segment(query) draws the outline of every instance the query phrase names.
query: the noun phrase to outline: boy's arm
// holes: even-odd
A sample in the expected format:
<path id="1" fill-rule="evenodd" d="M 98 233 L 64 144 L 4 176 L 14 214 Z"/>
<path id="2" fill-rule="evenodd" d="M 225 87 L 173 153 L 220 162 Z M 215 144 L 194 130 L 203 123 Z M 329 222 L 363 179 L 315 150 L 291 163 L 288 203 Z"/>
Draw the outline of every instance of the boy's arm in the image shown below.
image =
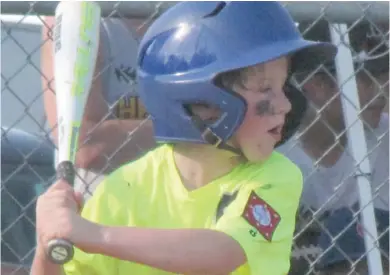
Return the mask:
<path id="1" fill-rule="evenodd" d="M 64 275 L 63 269 L 61 265 L 54 264 L 50 262 L 46 256 L 44 251 L 42 247 L 37 247 L 31 269 L 31 275 Z"/>
<path id="2" fill-rule="evenodd" d="M 124 202 L 132 200 L 135 194 L 123 177 L 124 173 L 129 178 L 135 179 L 132 174 L 138 172 L 131 169 L 134 163 L 117 170 L 106 178 L 97 188 L 92 198 L 88 200 L 83 210 L 82 216 L 87 219 L 99 225 L 102 238 L 93 242 L 93 246 L 85 253 L 76 249 L 73 261 L 65 265 L 65 271 L 80 274 L 81 269 L 93 269 L 105 274 L 114 268 L 117 262 L 115 258 L 144 264 L 153 267 L 181 274 L 227 274 L 245 262 L 245 255 L 239 244 L 232 238 L 226 234 L 215 230 L 195 229 L 172 229 L 168 230 L 127 227 L 121 226 L 128 223 L 128 214 L 124 207 Z M 105 258 L 101 255 L 111 256 Z M 101 265 L 103 258 L 105 262 Z M 144 159 L 139 161 L 148 161 Z"/>
<path id="3" fill-rule="evenodd" d="M 139 263 L 170 272 L 189 275 L 202 274 L 228 274 L 246 262 L 245 254 L 239 243 L 225 233 L 212 230 L 202 229 L 154 229 L 119 227 L 105 227 L 103 230 L 105 238 L 103 239 L 99 249 L 94 253 L 99 253 L 124 260 Z"/>
<path id="4" fill-rule="evenodd" d="M 87 203 L 83 210 L 83 217 L 98 224 L 99 237 L 95 237 L 88 248 L 84 248 L 86 253 L 76 250 L 74 260 L 65 266 L 65 270 L 71 274 L 83 274 L 83 270 L 97 270 L 101 274 L 105 274 L 116 268 L 118 259 L 135 262 L 171 272 L 188 275 L 199 274 L 227 274 L 238 268 L 250 269 L 251 274 L 281 274 L 288 271 L 295 220 L 296 211 L 301 190 L 301 176 L 298 187 L 294 182 L 294 177 L 288 177 L 289 181 L 284 184 L 276 185 L 270 189 L 255 189 L 248 187 L 244 190 L 239 192 L 235 200 L 227 207 L 212 229 L 153 229 L 129 227 L 124 227 L 128 222 L 130 213 L 124 210 L 124 201 L 131 201 L 134 194 L 128 184 L 123 181 L 123 175 L 133 178 L 131 174 L 137 173 L 126 168 L 116 171 L 100 184 L 92 197 Z M 252 211 L 253 206 L 259 205 L 258 200 L 250 201 L 254 197 L 261 198 L 270 205 L 267 211 Z M 279 215 L 279 219 L 274 217 L 274 209 Z M 239 267 L 247 262 L 248 266 Z M 270 266 L 269 262 L 277 263 Z M 246 218 L 246 214 L 253 215 Z M 74 241 L 76 247 L 78 242 Z M 106 255 L 111 257 L 102 257 Z"/>
<path id="5" fill-rule="evenodd" d="M 111 274 L 111 271 L 115 269 L 116 259 L 109 259 L 101 255 L 86 253 L 77 248 L 78 241 L 72 239 L 69 235 L 60 237 L 68 240 L 74 244 L 74 255 L 72 260 L 62 266 L 51 263 L 46 255 L 44 244 L 38 241 L 38 245 L 36 249 L 31 270 L 31 275 L 59 275 L 106 274 Z M 116 196 L 106 189 L 112 189 L 116 183 L 123 183 L 122 173 L 123 169 L 119 168 L 105 178 L 99 185 L 92 196 L 85 204 L 82 209 L 82 216 L 94 223 L 99 224 L 110 224 L 115 225 L 122 220 L 120 217 L 123 210 L 123 205 L 118 204 L 114 198 Z M 91 240 L 99 240 L 101 236 L 99 230 L 83 230 L 83 226 L 80 226 L 82 219 L 79 215 L 79 220 L 74 220 L 74 224 L 69 223 L 70 232 L 76 233 L 71 236 L 84 235 L 81 239 L 85 240 L 85 233 L 86 231 L 88 236 L 92 236 Z M 42 231 L 44 227 L 40 227 L 37 223 L 37 236 L 41 236 Z M 129 198 L 128 194 L 126 189 L 120 188 L 119 193 L 123 194 Z M 73 214 L 66 211 L 57 212 L 66 217 Z M 59 199 L 54 196 L 50 200 L 55 202 Z M 60 195 L 64 196 L 64 189 L 58 189 L 61 191 Z M 56 183 L 49 188 L 59 184 Z M 74 216 L 74 210 L 68 210 L 73 212 Z M 99 228 L 97 225 L 94 229 Z M 78 194 L 74 194 L 76 198 Z"/>
<path id="6" fill-rule="evenodd" d="M 102 226 L 103 239 L 92 252 L 106 255 L 123 260 L 139 263 L 170 272 L 189 275 L 198 274 L 229 274 L 244 264 L 248 263 L 251 274 L 281 274 L 289 269 L 292 241 L 295 224 L 295 220 L 301 188 L 301 178 L 298 178 L 299 184 L 295 185 L 276 187 L 272 190 L 252 189 L 239 193 L 236 199 L 225 209 L 224 213 L 215 226 L 215 230 L 207 229 L 155 229 Z M 270 267 L 269 262 L 275 263 Z"/>

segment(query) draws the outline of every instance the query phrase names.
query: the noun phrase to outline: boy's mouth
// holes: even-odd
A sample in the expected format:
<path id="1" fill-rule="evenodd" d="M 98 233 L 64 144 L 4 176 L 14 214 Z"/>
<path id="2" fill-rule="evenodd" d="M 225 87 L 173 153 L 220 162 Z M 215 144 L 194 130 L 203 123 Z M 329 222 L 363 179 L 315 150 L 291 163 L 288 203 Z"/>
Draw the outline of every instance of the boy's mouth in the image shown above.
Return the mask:
<path id="1" fill-rule="evenodd" d="M 268 132 L 277 142 L 281 140 L 282 134 L 282 126 L 277 126 L 275 127 L 270 129 Z"/>

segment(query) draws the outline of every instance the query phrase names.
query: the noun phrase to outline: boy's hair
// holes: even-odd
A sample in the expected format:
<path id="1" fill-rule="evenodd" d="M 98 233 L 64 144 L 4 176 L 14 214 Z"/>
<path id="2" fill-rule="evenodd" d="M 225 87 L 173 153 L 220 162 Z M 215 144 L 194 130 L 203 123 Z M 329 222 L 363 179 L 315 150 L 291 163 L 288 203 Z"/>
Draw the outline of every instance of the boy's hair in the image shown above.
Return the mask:
<path id="1" fill-rule="evenodd" d="M 214 81 L 215 85 L 223 89 L 228 91 L 235 92 L 234 90 L 237 85 L 245 89 L 245 85 L 247 78 L 247 74 L 249 69 L 247 66 L 246 68 L 242 68 L 225 72 L 222 73 L 215 77 Z M 205 103 L 200 102 L 198 103 L 193 103 L 183 106 L 187 109 L 188 114 L 193 115 L 193 107 L 199 106 L 197 107 L 212 108 L 218 108 L 215 106 L 210 106 L 209 104 L 205 104 Z"/>
<path id="2" fill-rule="evenodd" d="M 243 88 L 245 88 L 247 79 L 247 75 L 250 68 L 246 67 L 247 68 L 242 68 L 225 72 L 218 75 L 215 79 L 215 84 L 219 87 L 226 89 L 232 92 L 237 85 Z"/>
<path id="3" fill-rule="evenodd" d="M 231 91 L 235 89 L 234 88 L 238 86 L 242 89 L 247 90 L 247 83 L 249 76 L 253 73 L 255 73 L 263 70 L 264 68 L 263 64 L 259 64 L 251 66 L 250 66 L 229 71 L 221 73 L 215 78 L 214 83 L 218 86 L 222 88 L 224 88 Z"/>

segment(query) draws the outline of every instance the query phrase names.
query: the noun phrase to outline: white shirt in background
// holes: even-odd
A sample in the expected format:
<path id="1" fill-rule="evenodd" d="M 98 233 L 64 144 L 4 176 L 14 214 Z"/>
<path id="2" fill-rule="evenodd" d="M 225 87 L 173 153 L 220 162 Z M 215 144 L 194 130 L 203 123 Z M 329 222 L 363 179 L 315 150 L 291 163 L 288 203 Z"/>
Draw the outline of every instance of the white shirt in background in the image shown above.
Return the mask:
<path id="1" fill-rule="evenodd" d="M 337 162 L 331 167 L 327 168 L 319 166 L 315 167 L 315 161 L 303 151 L 299 141 L 295 138 L 291 138 L 287 143 L 276 150 L 284 154 L 297 165 L 302 171 L 304 178 L 304 186 L 301 201 L 301 205 L 315 209 L 320 209 L 320 212 L 345 207 L 350 207 L 359 201 L 359 196 L 356 178 L 354 176 L 357 172 L 355 163 L 349 149 L 345 150 L 343 154 Z M 368 157 L 371 170 L 369 177 L 371 184 L 375 207 L 384 210 L 389 211 L 389 119 L 388 114 L 383 114 L 380 122 L 377 128 L 372 131 L 366 130 L 366 138 Z"/>

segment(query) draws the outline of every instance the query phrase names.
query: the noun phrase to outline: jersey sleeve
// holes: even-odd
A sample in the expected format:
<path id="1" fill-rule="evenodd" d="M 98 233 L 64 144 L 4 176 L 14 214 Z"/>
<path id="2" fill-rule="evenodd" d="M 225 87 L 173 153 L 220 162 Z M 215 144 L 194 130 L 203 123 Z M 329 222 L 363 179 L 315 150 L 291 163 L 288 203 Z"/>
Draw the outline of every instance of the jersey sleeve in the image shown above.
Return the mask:
<path id="1" fill-rule="evenodd" d="M 120 201 L 120 193 L 123 192 L 122 187 L 124 187 L 122 174 L 124 168 L 120 168 L 105 178 L 105 180 L 99 184 L 91 198 L 86 203 L 82 211 L 82 217 L 96 223 L 108 225 L 118 225 L 125 219 Z M 84 274 L 99 275 L 112 274 L 112 270 L 116 270 L 117 260 L 113 258 L 97 254 L 88 254 L 80 250 L 75 247 L 75 252 L 73 260 L 64 265 L 64 270 L 66 275 L 80 275 Z"/>
<path id="2" fill-rule="evenodd" d="M 288 274 L 290 266 L 290 260 L 297 210 L 302 189 L 302 175 L 297 167 L 295 172 L 289 175 L 289 182 L 272 185 L 266 185 L 267 187 L 248 188 L 240 190 L 235 200 L 225 210 L 223 214 L 216 224 L 216 229 L 229 235 L 239 243 L 245 252 L 247 259 L 247 264 L 250 270 L 249 274 L 276 275 Z"/>

